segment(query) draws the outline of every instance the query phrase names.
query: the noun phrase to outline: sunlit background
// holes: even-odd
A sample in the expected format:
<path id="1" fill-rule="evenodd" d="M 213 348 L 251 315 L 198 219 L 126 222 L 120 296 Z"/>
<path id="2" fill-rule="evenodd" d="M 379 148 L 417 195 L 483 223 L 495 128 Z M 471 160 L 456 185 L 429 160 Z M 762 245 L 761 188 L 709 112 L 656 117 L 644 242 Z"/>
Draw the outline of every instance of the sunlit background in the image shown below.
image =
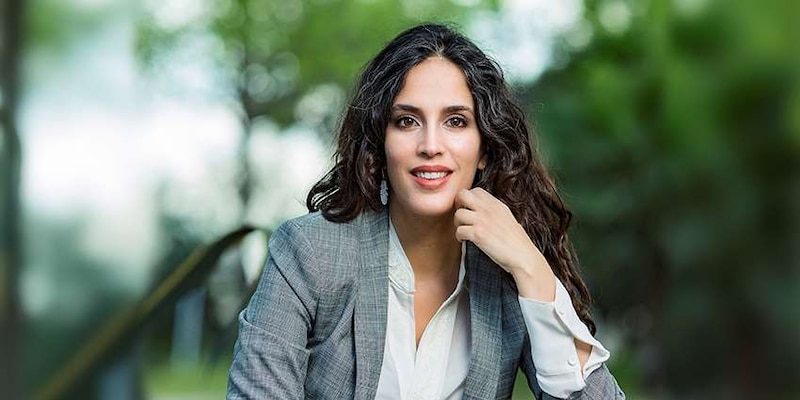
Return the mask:
<path id="1" fill-rule="evenodd" d="M 1 273 L 2 317 L 0 398 L 190 399 L 223 398 L 236 332 L 235 315 L 246 301 L 264 263 L 266 236 L 284 220 L 305 213 L 305 193 L 331 164 L 333 133 L 352 84 L 364 63 L 398 32 L 420 21 L 453 22 L 503 66 L 537 133 L 539 147 L 574 215 L 571 233 L 593 294 L 600 339 L 612 352 L 610 368 L 630 399 L 800 399 L 800 49 L 800 3 L 789 0 L 501 0 L 399 1 L 365 0 L 3 0 L 0 12 L 0 133 L 2 200 Z M 514 399 L 533 398 L 522 383 Z"/>

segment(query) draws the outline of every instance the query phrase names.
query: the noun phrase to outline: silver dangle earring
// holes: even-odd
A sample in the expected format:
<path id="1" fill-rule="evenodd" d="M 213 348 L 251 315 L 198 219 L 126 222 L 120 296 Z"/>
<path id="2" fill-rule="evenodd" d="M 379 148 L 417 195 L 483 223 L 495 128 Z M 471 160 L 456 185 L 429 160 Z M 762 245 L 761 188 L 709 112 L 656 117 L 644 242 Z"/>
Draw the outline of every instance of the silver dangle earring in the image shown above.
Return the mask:
<path id="1" fill-rule="evenodd" d="M 381 204 L 385 206 L 386 205 L 388 204 L 388 186 L 386 178 L 383 178 L 380 185 L 380 198 Z"/>

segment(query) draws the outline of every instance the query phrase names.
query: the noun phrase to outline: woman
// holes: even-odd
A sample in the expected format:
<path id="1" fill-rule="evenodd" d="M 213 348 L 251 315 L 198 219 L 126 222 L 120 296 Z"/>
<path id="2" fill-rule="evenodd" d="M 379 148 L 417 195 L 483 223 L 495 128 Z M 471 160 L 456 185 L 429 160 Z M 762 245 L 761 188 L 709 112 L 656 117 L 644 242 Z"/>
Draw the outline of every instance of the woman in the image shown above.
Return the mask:
<path id="1" fill-rule="evenodd" d="M 335 166 L 308 193 L 309 214 L 284 223 L 270 238 L 270 256 L 256 293 L 240 316 L 240 330 L 229 380 L 228 398 L 433 399 L 510 398 L 517 369 L 522 369 L 536 398 L 612 399 L 625 397 L 604 364 L 610 354 L 593 336 L 595 327 L 589 314 L 590 298 L 565 233 L 571 217 L 532 148 L 523 113 L 512 98 L 499 67 L 466 38 L 441 25 L 420 25 L 398 35 L 365 67 L 339 131 Z"/>

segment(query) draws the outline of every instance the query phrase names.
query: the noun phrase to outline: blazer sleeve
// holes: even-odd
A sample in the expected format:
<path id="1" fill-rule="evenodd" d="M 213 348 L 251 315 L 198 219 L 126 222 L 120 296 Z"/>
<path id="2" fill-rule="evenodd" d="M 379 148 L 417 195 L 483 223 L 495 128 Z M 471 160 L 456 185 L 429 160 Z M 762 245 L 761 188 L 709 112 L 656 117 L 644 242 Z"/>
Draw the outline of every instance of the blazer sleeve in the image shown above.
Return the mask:
<path id="1" fill-rule="evenodd" d="M 605 400 L 609 399 L 618 400 L 625 400 L 625 395 L 604 363 L 585 379 L 586 385 L 581 391 L 574 393 L 567 398 L 570 400 Z M 552 396 L 541 390 L 538 384 L 536 376 L 536 371 L 531 354 L 530 338 L 526 335 L 521 358 L 521 368 L 526 376 L 529 386 L 538 400 L 556 400 L 557 398 Z"/>
<path id="2" fill-rule="evenodd" d="M 309 355 L 307 348 L 308 335 L 313 325 L 316 303 L 309 267 L 313 261 L 313 248 L 302 234 L 301 230 L 290 221 L 279 228 L 271 237 L 269 243 L 269 257 L 255 292 L 246 308 L 239 314 L 239 330 L 228 380 L 227 399 L 263 399 L 267 398 L 304 399 L 304 386 Z"/>

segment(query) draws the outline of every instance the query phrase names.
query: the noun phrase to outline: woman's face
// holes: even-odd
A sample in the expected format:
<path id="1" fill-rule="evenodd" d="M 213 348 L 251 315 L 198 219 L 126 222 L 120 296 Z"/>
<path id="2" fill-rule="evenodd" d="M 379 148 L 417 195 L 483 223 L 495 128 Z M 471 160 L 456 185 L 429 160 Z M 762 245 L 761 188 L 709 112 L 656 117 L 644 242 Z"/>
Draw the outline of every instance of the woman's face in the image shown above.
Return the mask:
<path id="1" fill-rule="evenodd" d="M 394 100 L 385 137 L 385 148 L 388 178 L 391 185 L 390 212 L 397 214 L 428 216 L 442 216 L 453 212 L 455 195 L 462 189 L 471 189 L 476 170 L 485 168 L 485 157 L 482 157 L 480 133 L 476 124 L 474 103 L 463 72 L 454 64 L 445 58 L 431 57 L 411 69 L 406 78 L 402 89 Z"/>

